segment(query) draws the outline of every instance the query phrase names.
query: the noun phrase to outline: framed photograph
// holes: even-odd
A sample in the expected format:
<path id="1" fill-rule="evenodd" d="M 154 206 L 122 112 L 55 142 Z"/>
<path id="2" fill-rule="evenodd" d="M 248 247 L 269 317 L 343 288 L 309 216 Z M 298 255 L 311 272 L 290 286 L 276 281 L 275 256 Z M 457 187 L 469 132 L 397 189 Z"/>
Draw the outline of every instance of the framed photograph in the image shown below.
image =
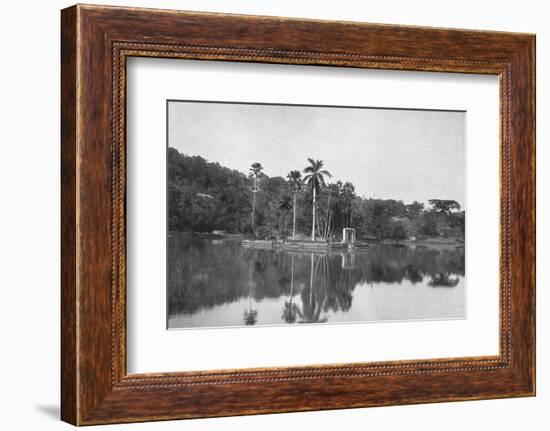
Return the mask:
<path id="1" fill-rule="evenodd" d="M 62 155 L 62 420 L 82 425 L 528 396 L 535 395 L 535 35 L 523 34 L 81 5 L 62 10 Z"/>

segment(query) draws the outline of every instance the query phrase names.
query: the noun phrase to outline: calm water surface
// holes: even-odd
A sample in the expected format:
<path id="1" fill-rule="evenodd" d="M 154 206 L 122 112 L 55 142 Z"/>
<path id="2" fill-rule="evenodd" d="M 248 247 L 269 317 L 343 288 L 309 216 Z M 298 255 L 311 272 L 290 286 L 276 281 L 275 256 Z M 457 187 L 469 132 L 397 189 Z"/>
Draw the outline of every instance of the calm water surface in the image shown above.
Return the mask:
<path id="1" fill-rule="evenodd" d="M 219 240 L 192 238 L 187 235 L 171 233 L 169 237 L 168 290 L 168 328 L 180 328 L 261 325 L 440 319 L 457 319 L 465 317 L 464 249 L 451 247 L 444 249 L 375 244 L 365 251 L 353 253 L 346 252 L 312 253 L 252 249 L 244 248 L 239 240 Z"/>

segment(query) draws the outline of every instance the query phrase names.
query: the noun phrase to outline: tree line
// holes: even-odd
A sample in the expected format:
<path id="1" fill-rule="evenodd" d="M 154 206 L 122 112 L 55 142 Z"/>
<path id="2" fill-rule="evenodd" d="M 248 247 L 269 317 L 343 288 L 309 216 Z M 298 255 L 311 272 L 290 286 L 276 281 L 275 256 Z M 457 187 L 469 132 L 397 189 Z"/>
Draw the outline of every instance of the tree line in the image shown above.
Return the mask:
<path id="1" fill-rule="evenodd" d="M 357 195 L 352 182 L 330 181 L 332 177 L 321 160 L 308 159 L 303 170 L 290 170 L 285 178 L 280 176 L 270 177 L 263 172 L 264 168 L 258 161 L 251 165 L 248 175 L 206 160 L 199 156 L 187 156 L 172 148 L 168 148 L 168 224 L 171 231 L 210 233 L 216 230 L 242 234 L 256 238 L 295 237 L 314 239 L 341 238 L 342 228 L 355 227 L 359 239 L 400 240 L 412 237 L 425 238 L 437 237 L 464 238 L 465 212 L 455 200 L 432 199 L 426 204 L 415 201 L 408 204 L 398 200 L 366 198 Z"/>

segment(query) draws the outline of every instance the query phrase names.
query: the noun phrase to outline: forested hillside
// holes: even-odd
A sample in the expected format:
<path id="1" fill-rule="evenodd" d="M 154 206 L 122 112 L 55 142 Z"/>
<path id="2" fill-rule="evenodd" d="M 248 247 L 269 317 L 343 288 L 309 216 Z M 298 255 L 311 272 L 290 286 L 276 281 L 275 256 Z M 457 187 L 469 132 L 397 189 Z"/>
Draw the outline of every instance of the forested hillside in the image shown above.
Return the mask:
<path id="1" fill-rule="evenodd" d="M 218 230 L 264 238 L 287 236 L 292 235 L 294 210 L 296 214 L 296 235 L 311 235 L 313 216 L 313 188 L 301 180 L 301 171 L 290 171 L 288 177 L 269 177 L 261 172 L 264 167 L 252 168 L 249 176 L 196 156 L 189 156 L 179 153 L 175 148 L 168 148 L 168 221 L 170 230 L 188 232 L 210 232 Z M 457 239 L 464 239 L 465 214 L 457 202 L 451 200 L 433 199 L 427 205 L 417 202 L 406 204 L 401 201 L 366 198 L 357 195 L 353 183 L 338 181 L 329 182 L 330 175 L 326 175 L 326 181 L 316 185 L 315 230 L 319 238 L 339 238 L 344 227 L 356 228 L 358 237 L 364 239 L 384 239 L 401 240 L 413 237 L 445 237 Z"/>

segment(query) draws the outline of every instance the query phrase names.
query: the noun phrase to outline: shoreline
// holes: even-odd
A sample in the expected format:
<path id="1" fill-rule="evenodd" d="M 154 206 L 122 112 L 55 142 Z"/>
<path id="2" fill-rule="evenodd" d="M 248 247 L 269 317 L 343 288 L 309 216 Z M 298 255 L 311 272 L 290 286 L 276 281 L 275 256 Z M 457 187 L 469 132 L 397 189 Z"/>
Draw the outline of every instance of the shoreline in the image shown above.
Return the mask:
<path id="1" fill-rule="evenodd" d="M 169 231 L 167 236 L 180 236 L 196 238 L 227 240 L 239 240 L 245 242 L 250 245 L 256 243 L 257 245 L 271 243 L 296 248 L 301 246 L 319 248 L 325 247 L 330 248 L 326 241 L 321 240 L 314 242 L 305 239 L 297 240 L 293 239 L 273 240 L 266 240 L 247 238 L 245 234 L 235 233 L 218 233 L 196 232 Z M 440 248 L 465 247 L 465 242 L 457 239 L 433 237 L 435 238 L 430 238 L 411 240 L 397 240 L 383 239 L 377 240 L 373 239 L 361 240 L 357 241 L 358 248 L 367 245 L 381 245 L 412 246 Z M 330 243 L 336 249 L 342 243 L 338 241 Z"/>
<path id="2" fill-rule="evenodd" d="M 395 244 L 400 245 L 412 246 L 435 247 L 464 247 L 466 242 L 455 239 L 445 238 L 425 238 L 427 239 L 411 240 L 403 240 L 395 242 Z"/>

